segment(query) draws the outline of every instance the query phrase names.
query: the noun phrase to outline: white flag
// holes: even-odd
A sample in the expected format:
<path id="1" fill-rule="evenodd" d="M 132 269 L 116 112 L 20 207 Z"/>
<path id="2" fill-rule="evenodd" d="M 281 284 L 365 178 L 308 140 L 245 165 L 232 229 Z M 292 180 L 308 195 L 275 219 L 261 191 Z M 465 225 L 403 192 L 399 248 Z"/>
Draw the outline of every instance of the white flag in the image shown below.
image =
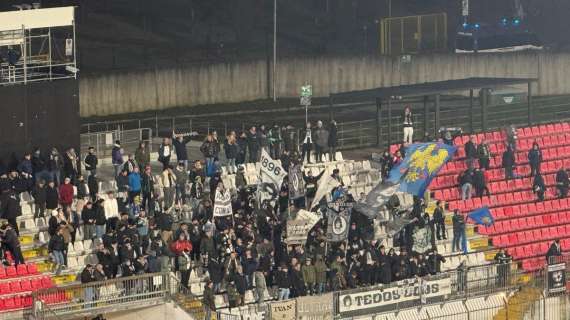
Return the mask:
<path id="1" fill-rule="evenodd" d="M 337 180 L 333 178 L 329 170 L 327 170 L 320 179 L 316 193 L 310 208 L 314 208 L 320 201 L 324 197 L 332 191 L 336 187 L 340 185 L 340 184 Z"/>
<path id="2" fill-rule="evenodd" d="M 214 205 L 213 216 L 216 217 L 227 216 L 232 214 L 232 209 L 231 196 L 230 192 L 226 190 L 223 193 L 218 190 L 216 190 Z"/>

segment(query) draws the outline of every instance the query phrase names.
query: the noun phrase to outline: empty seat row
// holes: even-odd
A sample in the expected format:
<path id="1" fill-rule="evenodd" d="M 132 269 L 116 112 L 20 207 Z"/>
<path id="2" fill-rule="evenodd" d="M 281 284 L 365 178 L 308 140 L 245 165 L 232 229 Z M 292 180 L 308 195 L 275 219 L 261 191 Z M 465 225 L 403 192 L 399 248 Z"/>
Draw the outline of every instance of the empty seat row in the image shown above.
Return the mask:
<path id="1" fill-rule="evenodd" d="M 493 207 L 499 207 L 508 205 L 519 204 L 536 200 L 536 196 L 530 191 L 521 191 L 517 192 L 495 195 L 491 195 L 490 197 L 485 196 L 481 198 L 474 198 L 466 200 L 454 200 L 448 202 L 448 206 L 449 210 L 459 209 L 459 211 L 464 212 L 468 212 L 480 208 L 484 206 Z M 552 197 L 552 195 L 548 195 L 548 197 Z"/>
<path id="2" fill-rule="evenodd" d="M 17 293 L 35 291 L 40 289 L 53 287 L 53 283 L 51 278 L 48 276 L 43 277 L 38 277 L 30 279 L 25 279 L 0 282 L 0 295 L 7 295 Z"/>
<path id="3" fill-rule="evenodd" d="M 537 241 L 552 240 L 558 238 L 570 237 L 570 225 L 564 225 L 560 226 L 539 228 L 531 230 L 517 232 L 513 232 L 508 234 L 495 237 L 492 238 L 493 245 L 504 247 L 523 244 L 528 243 L 532 243 Z"/>
<path id="4" fill-rule="evenodd" d="M 22 277 L 30 275 L 35 275 L 39 273 L 38 270 L 37 265 L 33 263 L 27 264 L 21 264 L 17 266 L 0 267 L 0 279 Z"/>
<path id="5" fill-rule="evenodd" d="M 563 211 L 570 207 L 570 199 L 565 198 L 563 199 L 554 199 L 541 202 L 523 204 L 506 207 L 499 207 L 491 209 L 491 213 L 496 220 L 508 219 L 516 217 L 528 216 L 543 213 L 550 213 Z M 558 220 L 553 220 L 554 222 L 548 220 L 547 224 L 559 224 Z M 546 218 L 550 216 L 545 216 Z"/>
<path id="6" fill-rule="evenodd" d="M 570 211 L 565 212 L 558 212 L 547 214 L 541 214 L 519 218 L 514 218 L 495 221 L 494 225 L 488 226 L 478 226 L 478 233 L 485 235 L 499 235 L 505 233 L 543 227 L 544 226 L 549 226 L 570 223 Z"/>
<path id="7" fill-rule="evenodd" d="M 29 295 L 23 295 L 15 296 L 3 299 L 0 299 L 0 311 L 9 311 L 16 310 L 24 308 L 28 308 L 32 306 L 33 302 L 33 300 L 32 296 L 28 294 Z"/>

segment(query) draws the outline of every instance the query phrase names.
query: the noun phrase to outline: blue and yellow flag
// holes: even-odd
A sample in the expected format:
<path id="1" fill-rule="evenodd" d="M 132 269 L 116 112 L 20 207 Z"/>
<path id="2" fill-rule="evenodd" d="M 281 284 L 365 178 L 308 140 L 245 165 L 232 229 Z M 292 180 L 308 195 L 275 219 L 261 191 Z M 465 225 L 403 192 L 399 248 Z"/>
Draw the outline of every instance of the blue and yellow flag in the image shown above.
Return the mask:
<path id="1" fill-rule="evenodd" d="M 494 219 L 488 207 L 486 206 L 483 207 L 472 212 L 468 214 L 468 217 L 474 221 L 477 224 L 488 226 L 492 225 L 494 223 Z"/>
<path id="2" fill-rule="evenodd" d="M 410 145 L 406 149 L 406 155 L 402 162 L 390 171 L 389 180 L 394 183 L 399 183 L 400 187 L 400 191 L 407 192 L 422 198 L 426 189 L 442 167 L 451 159 L 456 150 L 456 147 L 440 143 L 432 142 L 434 143 L 419 143 Z"/>

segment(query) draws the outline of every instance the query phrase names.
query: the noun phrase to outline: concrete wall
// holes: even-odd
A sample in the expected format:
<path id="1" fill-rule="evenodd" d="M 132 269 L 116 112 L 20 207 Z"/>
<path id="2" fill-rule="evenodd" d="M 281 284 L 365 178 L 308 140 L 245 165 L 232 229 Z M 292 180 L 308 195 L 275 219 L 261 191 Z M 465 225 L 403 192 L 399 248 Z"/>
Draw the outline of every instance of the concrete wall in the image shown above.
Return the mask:
<path id="1" fill-rule="evenodd" d="M 277 70 L 277 89 L 279 97 L 297 97 L 300 85 L 306 82 L 313 84 L 314 96 L 326 96 L 330 93 L 369 88 L 480 76 L 493 77 L 534 77 L 540 79 L 533 93 L 537 95 L 570 94 L 570 54 L 532 53 L 507 53 L 501 54 L 455 55 L 436 55 L 414 56 L 411 63 L 402 63 L 398 58 L 382 57 L 332 57 L 293 59 L 280 61 Z M 186 68 L 114 73 L 81 77 L 80 84 L 81 117 L 100 116 L 154 110 L 162 110 L 170 107 L 248 101 L 267 97 L 267 73 L 265 61 L 209 65 Z"/>

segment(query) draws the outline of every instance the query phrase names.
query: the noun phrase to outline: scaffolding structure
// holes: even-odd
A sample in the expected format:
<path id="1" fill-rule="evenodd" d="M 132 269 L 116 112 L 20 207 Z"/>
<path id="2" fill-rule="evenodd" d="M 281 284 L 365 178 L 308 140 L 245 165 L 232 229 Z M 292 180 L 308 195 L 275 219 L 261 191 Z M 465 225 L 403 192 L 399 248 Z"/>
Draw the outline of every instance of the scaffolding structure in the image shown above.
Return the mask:
<path id="1" fill-rule="evenodd" d="M 0 85 L 10 85 L 41 81 L 48 81 L 62 79 L 77 78 L 78 72 L 76 54 L 76 41 L 74 11 L 74 7 L 61 7 L 57 8 L 36 9 L 0 12 Z"/>

